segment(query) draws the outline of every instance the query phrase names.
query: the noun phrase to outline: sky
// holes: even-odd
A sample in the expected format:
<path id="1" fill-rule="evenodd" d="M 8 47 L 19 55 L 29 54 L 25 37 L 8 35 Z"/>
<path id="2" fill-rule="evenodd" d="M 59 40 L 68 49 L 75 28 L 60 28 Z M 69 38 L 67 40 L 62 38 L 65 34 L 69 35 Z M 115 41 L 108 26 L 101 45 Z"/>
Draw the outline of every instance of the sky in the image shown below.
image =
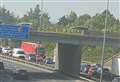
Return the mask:
<path id="1" fill-rule="evenodd" d="M 73 11 L 79 16 L 84 14 L 88 14 L 92 16 L 96 14 L 96 13 L 100 13 L 104 11 L 106 8 L 107 0 L 0 0 L 1 2 L 0 1 L 0 6 L 3 6 L 9 10 L 15 13 L 15 16 L 19 16 L 21 17 L 28 12 L 30 8 L 33 8 L 37 5 L 35 4 L 40 4 L 40 7 L 43 7 L 43 11 L 44 11 L 48 13 L 50 17 L 50 21 L 54 23 L 58 21 L 60 17 L 64 16 L 62 15 L 67 15 L 72 11 Z M 120 0 L 110 0 L 109 7 L 110 12 L 118 19 L 120 20 Z M 41 6 L 41 1 L 43 1 L 43 6 Z"/>

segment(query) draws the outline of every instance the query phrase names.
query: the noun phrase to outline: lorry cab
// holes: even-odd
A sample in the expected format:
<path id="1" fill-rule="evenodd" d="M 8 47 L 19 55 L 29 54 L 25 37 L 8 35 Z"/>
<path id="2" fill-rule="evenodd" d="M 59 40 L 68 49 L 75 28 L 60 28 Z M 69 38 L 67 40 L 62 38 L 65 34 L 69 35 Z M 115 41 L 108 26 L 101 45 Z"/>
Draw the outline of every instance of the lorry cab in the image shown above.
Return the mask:
<path id="1" fill-rule="evenodd" d="M 13 55 L 12 56 L 17 58 L 24 59 L 25 59 L 25 54 L 23 49 L 19 48 L 14 48 L 13 51 Z"/>

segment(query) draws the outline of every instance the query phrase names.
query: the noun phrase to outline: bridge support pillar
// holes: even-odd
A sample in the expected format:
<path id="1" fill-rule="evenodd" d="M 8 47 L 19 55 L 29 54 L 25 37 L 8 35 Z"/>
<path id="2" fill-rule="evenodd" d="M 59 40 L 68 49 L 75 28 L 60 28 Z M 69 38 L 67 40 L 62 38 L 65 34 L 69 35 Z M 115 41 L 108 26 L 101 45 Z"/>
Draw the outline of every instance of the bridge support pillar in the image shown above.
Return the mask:
<path id="1" fill-rule="evenodd" d="M 58 62 L 59 66 L 59 70 L 64 73 L 70 75 L 74 76 L 78 76 L 80 72 L 80 67 L 81 53 L 80 55 L 81 51 L 81 46 L 79 45 L 68 44 L 58 43 L 58 59 L 59 61 Z"/>

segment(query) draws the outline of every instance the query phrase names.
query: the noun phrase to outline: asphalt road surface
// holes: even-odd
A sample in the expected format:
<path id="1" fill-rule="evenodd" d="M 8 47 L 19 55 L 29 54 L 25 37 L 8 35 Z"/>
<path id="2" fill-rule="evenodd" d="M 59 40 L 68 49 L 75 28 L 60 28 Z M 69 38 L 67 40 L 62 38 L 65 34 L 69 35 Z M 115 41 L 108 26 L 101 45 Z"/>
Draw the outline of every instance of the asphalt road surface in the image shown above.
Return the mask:
<path id="1" fill-rule="evenodd" d="M 4 71 L 0 71 L 0 82 L 87 82 L 89 81 L 85 81 L 78 79 L 74 79 L 59 73 L 53 72 L 49 72 L 42 69 L 38 70 L 39 69 L 32 68 L 19 64 L 17 64 L 3 60 L 5 66 L 5 70 Z M 30 78 L 30 79 L 25 81 L 21 80 L 17 80 L 13 79 L 13 75 L 12 74 L 15 70 L 19 70 L 17 69 L 24 69 L 28 71 Z"/>

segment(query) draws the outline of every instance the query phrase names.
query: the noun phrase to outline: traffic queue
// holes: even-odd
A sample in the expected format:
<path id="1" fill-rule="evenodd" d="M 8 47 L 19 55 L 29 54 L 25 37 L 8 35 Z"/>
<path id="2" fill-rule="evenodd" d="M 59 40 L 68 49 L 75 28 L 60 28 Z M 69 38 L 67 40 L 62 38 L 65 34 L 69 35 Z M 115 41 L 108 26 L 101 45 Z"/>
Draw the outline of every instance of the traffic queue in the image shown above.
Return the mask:
<path id="1" fill-rule="evenodd" d="M 42 44 L 38 43 L 26 42 L 21 42 L 21 43 L 20 47 L 16 48 L 6 47 L 2 47 L 1 46 L 0 51 L 2 55 L 10 56 L 21 59 L 32 62 L 34 62 L 42 64 L 53 64 L 54 63 L 52 58 L 46 57 L 45 52 L 46 52 L 44 46 L 43 48 Z"/>
<path id="2" fill-rule="evenodd" d="M 86 74 L 87 78 L 92 79 L 100 79 L 101 73 L 102 70 L 103 72 L 102 73 L 103 79 L 110 82 L 114 79 L 115 75 L 111 73 L 111 71 L 107 68 L 101 68 L 103 67 L 99 64 L 95 64 L 95 65 L 90 64 L 82 63 L 80 67 L 80 75 L 84 75 L 85 76 Z"/>

